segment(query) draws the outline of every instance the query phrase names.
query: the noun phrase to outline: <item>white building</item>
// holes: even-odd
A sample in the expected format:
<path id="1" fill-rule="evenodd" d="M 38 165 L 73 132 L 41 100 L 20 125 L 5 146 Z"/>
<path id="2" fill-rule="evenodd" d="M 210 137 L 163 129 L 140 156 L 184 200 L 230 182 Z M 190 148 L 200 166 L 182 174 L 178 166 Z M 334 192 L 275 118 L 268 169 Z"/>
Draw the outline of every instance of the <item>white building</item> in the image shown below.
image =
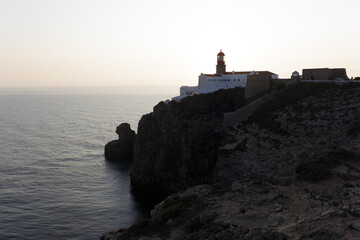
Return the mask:
<path id="1" fill-rule="evenodd" d="M 178 101 L 185 97 L 194 95 L 195 94 L 209 93 L 214 92 L 220 89 L 227 89 L 231 88 L 240 87 L 245 88 L 247 82 L 248 76 L 253 75 L 259 75 L 259 77 L 264 75 L 268 76 L 271 75 L 271 79 L 278 79 L 278 75 L 267 71 L 258 71 L 236 72 L 226 72 L 225 58 L 225 54 L 220 50 L 217 56 L 216 74 L 205 74 L 201 73 L 199 77 L 198 86 L 182 86 L 180 89 L 180 95 L 171 99 Z"/>

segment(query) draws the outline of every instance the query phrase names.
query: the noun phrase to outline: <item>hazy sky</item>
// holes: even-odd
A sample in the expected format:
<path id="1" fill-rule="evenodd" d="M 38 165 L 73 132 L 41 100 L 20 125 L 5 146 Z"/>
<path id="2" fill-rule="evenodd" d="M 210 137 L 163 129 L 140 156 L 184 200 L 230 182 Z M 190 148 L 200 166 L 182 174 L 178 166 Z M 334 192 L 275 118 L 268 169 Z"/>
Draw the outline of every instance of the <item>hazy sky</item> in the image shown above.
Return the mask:
<path id="1" fill-rule="evenodd" d="M 215 73 L 216 54 L 221 48 L 226 55 L 227 71 L 268 70 L 276 73 L 283 77 L 289 77 L 294 70 L 300 71 L 304 68 L 317 67 L 345 67 L 349 76 L 360 76 L 360 0 L 333 0 L 247 0 L 215 0 L 181 0 L 177 1 L 165 0 L 46 0 L 0 0 L 0 87 L 98 86 L 125 85 L 196 85 L 200 73 Z"/>

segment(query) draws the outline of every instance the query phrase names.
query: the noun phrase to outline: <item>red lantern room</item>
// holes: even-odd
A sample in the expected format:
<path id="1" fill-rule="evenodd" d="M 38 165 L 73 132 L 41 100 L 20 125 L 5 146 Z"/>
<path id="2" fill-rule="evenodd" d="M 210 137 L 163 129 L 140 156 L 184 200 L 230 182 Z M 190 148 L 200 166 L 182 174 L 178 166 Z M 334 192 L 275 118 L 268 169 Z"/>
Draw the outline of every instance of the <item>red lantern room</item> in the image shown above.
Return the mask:
<path id="1" fill-rule="evenodd" d="M 216 74 L 225 74 L 226 70 L 225 59 L 225 55 L 222 51 L 221 49 L 220 51 L 217 55 L 217 61 L 216 70 Z"/>
<path id="2" fill-rule="evenodd" d="M 221 49 L 217 56 L 217 64 L 219 65 L 223 65 L 225 64 L 224 60 L 225 62 L 225 55 L 222 51 Z"/>

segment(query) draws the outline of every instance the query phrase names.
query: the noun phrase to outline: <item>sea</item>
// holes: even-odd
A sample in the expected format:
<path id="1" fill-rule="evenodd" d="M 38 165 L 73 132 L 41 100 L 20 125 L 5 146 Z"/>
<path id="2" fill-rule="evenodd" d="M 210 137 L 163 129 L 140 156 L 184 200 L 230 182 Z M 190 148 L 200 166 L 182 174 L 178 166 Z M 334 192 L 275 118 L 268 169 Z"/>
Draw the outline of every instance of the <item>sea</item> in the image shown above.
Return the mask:
<path id="1" fill-rule="evenodd" d="M 149 216 L 149 209 L 143 201 L 139 201 L 132 195 L 129 176 L 131 169 L 131 164 L 127 162 L 109 162 L 104 159 L 104 144 L 119 137 L 115 133 L 116 126 L 127 121 L 136 132 L 139 119 L 144 114 L 149 113 L 157 103 L 178 95 L 178 87 L 162 87 L 120 87 L 56 88 L 0 89 L 0 239 L 99 239 L 100 234 L 121 228 L 129 227 L 133 223 Z"/>

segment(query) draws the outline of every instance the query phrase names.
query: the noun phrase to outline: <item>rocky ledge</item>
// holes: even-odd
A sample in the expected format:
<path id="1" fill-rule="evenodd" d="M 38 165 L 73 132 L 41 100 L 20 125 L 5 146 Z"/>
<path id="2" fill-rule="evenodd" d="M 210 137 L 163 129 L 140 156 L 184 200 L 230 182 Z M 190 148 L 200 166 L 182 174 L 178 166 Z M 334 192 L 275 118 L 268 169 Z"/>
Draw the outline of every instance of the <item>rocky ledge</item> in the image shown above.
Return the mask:
<path id="1" fill-rule="evenodd" d="M 325 83 L 300 83 L 285 89 L 274 99 L 264 104 L 246 121 L 239 122 L 235 127 L 225 128 L 222 124 L 222 113 L 230 110 L 223 107 L 210 107 L 202 113 L 187 114 L 194 105 L 193 98 L 188 98 L 189 104 L 182 108 L 177 108 L 176 104 L 164 106 L 158 105 L 150 115 L 145 115 L 139 124 L 139 134 L 135 144 L 133 182 L 143 184 L 140 176 L 146 178 L 145 185 L 152 182 L 177 193 L 169 196 L 154 208 L 151 218 L 135 224 L 129 228 L 105 234 L 102 239 L 257 239 L 360 239 L 360 160 L 360 84 L 352 83 L 340 85 Z M 244 99 L 229 98 L 233 107 L 247 104 Z M 162 152 L 166 145 L 175 152 L 171 155 L 167 155 Z M 157 133 L 152 140 L 144 141 L 149 133 Z M 140 158 L 150 151 L 151 155 L 141 163 Z M 167 165 L 174 177 L 161 173 L 166 171 Z M 159 144 L 155 151 L 151 143 Z M 139 174 L 139 180 L 134 177 L 134 173 Z"/>

